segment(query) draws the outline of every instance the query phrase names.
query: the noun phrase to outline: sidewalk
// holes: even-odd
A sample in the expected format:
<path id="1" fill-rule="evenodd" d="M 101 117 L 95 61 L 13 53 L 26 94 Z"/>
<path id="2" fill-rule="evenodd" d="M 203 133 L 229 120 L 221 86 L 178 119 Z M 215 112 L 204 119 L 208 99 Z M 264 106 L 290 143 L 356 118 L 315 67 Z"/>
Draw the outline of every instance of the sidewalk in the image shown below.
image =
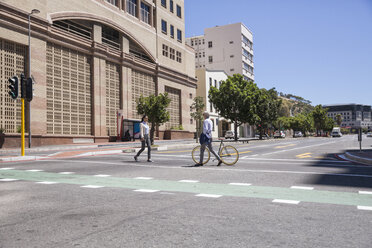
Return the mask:
<path id="1" fill-rule="evenodd" d="M 350 160 L 353 161 L 365 164 L 366 165 L 372 165 L 372 149 L 363 149 L 361 153 L 359 150 L 350 150 L 345 152 L 345 157 Z"/>

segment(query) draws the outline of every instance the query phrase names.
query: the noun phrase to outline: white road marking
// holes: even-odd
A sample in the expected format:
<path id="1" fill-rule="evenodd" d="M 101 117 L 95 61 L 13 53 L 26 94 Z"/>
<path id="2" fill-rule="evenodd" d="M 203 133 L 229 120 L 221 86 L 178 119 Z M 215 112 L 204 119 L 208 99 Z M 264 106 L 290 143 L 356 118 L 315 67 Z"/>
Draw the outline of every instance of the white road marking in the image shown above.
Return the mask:
<path id="1" fill-rule="evenodd" d="M 372 195 L 372 192 L 370 191 L 359 191 L 359 194 L 368 194 Z"/>
<path id="2" fill-rule="evenodd" d="M 259 154 L 262 156 L 263 156 L 279 153 L 291 151 L 295 150 L 308 148 L 313 147 L 327 145 L 335 143 L 337 143 L 337 141 L 333 141 L 331 142 L 324 143 L 320 144 L 317 144 L 305 146 L 293 148 L 290 149 L 277 151 L 263 154 Z"/>
<path id="3" fill-rule="evenodd" d="M 178 182 L 192 183 L 197 183 L 200 181 L 194 180 L 179 180 Z"/>
<path id="4" fill-rule="evenodd" d="M 292 174 L 313 175 L 317 175 L 338 176 L 353 177 L 372 178 L 372 175 L 354 174 L 345 174 L 329 173 L 325 173 L 310 171 L 306 172 L 298 171 L 290 171 L 282 170 L 284 171 L 276 170 L 264 170 L 242 169 L 233 169 L 223 168 L 193 167 L 171 166 L 151 165 L 151 168 L 168 169 L 194 170 L 203 170 L 224 171 L 228 171 L 258 173 L 265 173 Z M 88 163 L 118 165 L 123 166 L 123 163 L 119 163 L 100 161 L 95 161 L 73 160 L 53 160 L 53 162 L 57 162 L 80 163 Z M 148 165 L 134 164 L 134 163 L 128 166 L 143 167 L 149 168 Z"/>
<path id="5" fill-rule="evenodd" d="M 15 168 L 0 168 L 0 170 L 13 170 Z"/>
<path id="6" fill-rule="evenodd" d="M 301 202 L 299 201 L 291 200 L 275 199 L 271 202 L 275 203 L 279 203 L 292 204 L 298 204 Z"/>
<path id="7" fill-rule="evenodd" d="M 166 192 L 162 192 L 159 194 L 170 195 L 174 195 L 176 193 Z"/>
<path id="8" fill-rule="evenodd" d="M 372 206 L 357 206 L 357 209 L 360 210 L 368 210 L 372 211 Z"/>
<path id="9" fill-rule="evenodd" d="M 83 185 L 85 186 L 81 186 L 81 188 L 92 188 L 93 189 L 102 188 L 105 186 L 91 185 Z"/>
<path id="10" fill-rule="evenodd" d="M 25 171 L 32 172 L 40 172 L 44 170 L 34 169 L 30 169 L 32 170 L 27 170 Z"/>
<path id="11" fill-rule="evenodd" d="M 294 189 L 309 190 L 313 190 L 314 188 L 315 187 L 311 187 L 299 186 L 292 186 L 289 188 Z"/>
<path id="12" fill-rule="evenodd" d="M 20 179 L 15 179 L 3 178 L 5 179 L 0 179 L 0 182 L 6 182 L 17 181 Z"/>
<path id="13" fill-rule="evenodd" d="M 307 162 L 317 162 L 334 163 L 350 163 L 347 161 L 333 160 L 315 159 L 300 160 L 298 159 L 288 159 L 270 158 L 249 158 L 252 156 L 246 156 L 241 158 L 242 159 L 249 160 L 262 161 L 275 161 L 292 162 L 302 162 L 300 163 Z"/>
<path id="14" fill-rule="evenodd" d="M 245 183 L 229 183 L 229 185 L 243 186 L 249 186 L 253 184 Z"/>
<path id="15" fill-rule="evenodd" d="M 97 177 L 110 177 L 110 175 L 100 174 L 96 175 L 93 176 Z"/>
<path id="16" fill-rule="evenodd" d="M 60 172 L 57 174 L 68 175 L 73 174 L 76 172 Z"/>
<path id="17" fill-rule="evenodd" d="M 37 182 L 35 183 L 42 184 L 50 185 L 53 184 L 57 184 L 57 182 L 43 181 L 39 182 Z"/>
<path id="18" fill-rule="evenodd" d="M 222 197 L 222 195 L 210 194 L 198 194 L 194 196 L 201 197 L 216 198 Z"/>
<path id="19" fill-rule="evenodd" d="M 159 190 L 145 189 L 138 189 L 133 191 L 137 192 L 152 193 L 159 192 Z"/>
<path id="20" fill-rule="evenodd" d="M 154 178 L 152 177 L 136 177 L 133 179 L 146 180 L 150 180 Z"/>

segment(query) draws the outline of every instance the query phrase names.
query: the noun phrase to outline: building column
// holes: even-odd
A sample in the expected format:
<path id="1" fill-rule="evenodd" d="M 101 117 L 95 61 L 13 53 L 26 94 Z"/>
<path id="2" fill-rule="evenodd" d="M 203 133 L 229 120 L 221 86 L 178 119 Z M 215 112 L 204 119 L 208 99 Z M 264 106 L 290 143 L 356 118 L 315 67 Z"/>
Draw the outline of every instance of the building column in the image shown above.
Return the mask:
<path id="1" fill-rule="evenodd" d="M 121 66 L 121 103 L 119 108 L 123 110 L 123 118 L 126 119 L 132 118 L 132 104 L 131 106 L 132 101 L 131 78 L 132 72 L 131 68 L 125 67 L 126 66 Z M 129 54 L 129 40 L 123 36 L 122 35 L 121 40 L 122 53 Z"/>
<path id="2" fill-rule="evenodd" d="M 92 64 L 92 119 L 93 123 L 92 133 L 95 136 L 107 136 L 106 127 L 106 61 L 98 56 L 93 55 Z M 95 24 L 93 26 L 93 41 L 97 43 L 102 43 L 102 26 Z"/>
<path id="3" fill-rule="evenodd" d="M 138 19 L 141 20 L 140 13 L 141 5 L 140 7 L 141 1 L 142 0 L 137 0 L 137 7 L 136 14 Z"/>

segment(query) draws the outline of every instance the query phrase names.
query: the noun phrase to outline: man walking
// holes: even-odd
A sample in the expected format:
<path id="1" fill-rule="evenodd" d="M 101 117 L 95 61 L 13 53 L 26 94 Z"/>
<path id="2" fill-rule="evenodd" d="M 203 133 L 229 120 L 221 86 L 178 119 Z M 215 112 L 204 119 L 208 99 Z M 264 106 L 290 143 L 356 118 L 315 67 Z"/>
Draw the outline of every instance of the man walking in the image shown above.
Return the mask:
<path id="1" fill-rule="evenodd" d="M 209 113 L 204 111 L 203 115 L 204 119 L 203 124 L 203 131 L 200 137 L 201 148 L 200 149 L 200 159 L 199 163 L 195 164 L 195 166 L 203 166 L 204 151 L 205 151 L 206 146 L 207 146 L 209 150 L 216 158 L 219 161 L 217 166 L 221 166 L 222 161 L 218 154 L 213 150 L 212 143 L 212 129 L 213 125 L 211 120 L 209 118 Z"/>

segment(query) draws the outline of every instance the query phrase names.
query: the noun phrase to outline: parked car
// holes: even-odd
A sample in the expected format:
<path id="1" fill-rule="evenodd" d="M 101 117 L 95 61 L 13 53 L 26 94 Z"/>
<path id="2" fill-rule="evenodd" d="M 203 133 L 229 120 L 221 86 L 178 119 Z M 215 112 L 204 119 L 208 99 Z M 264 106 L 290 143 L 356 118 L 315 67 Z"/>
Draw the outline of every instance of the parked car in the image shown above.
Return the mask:
<path id="1" fill-rule="evenodd" d="M 225 139 L 234 139 L 235 137 L 234 131 L 226 131 L 225 135 Z M 239 132 L 237 135 L 237 136 L 239 140 Z"/>
<path id="2" fill-rule="evenodd" d="M 274 138 L 285 138 L 286 135 L 285 135 L 284 131 L 278 131 L 280 130 L 274 132 Z"/>
<path id="3" fill-rule="evenodd" d="M 372 137 L 372 132 L 368 132 L 367 135 L 367 137 Z"/>
<path id="4" fill-rule="evenodd" d="M 294 137 L 303 137 L 303 135 L 301 131 L 295 131 L 294 133 Z"/>

